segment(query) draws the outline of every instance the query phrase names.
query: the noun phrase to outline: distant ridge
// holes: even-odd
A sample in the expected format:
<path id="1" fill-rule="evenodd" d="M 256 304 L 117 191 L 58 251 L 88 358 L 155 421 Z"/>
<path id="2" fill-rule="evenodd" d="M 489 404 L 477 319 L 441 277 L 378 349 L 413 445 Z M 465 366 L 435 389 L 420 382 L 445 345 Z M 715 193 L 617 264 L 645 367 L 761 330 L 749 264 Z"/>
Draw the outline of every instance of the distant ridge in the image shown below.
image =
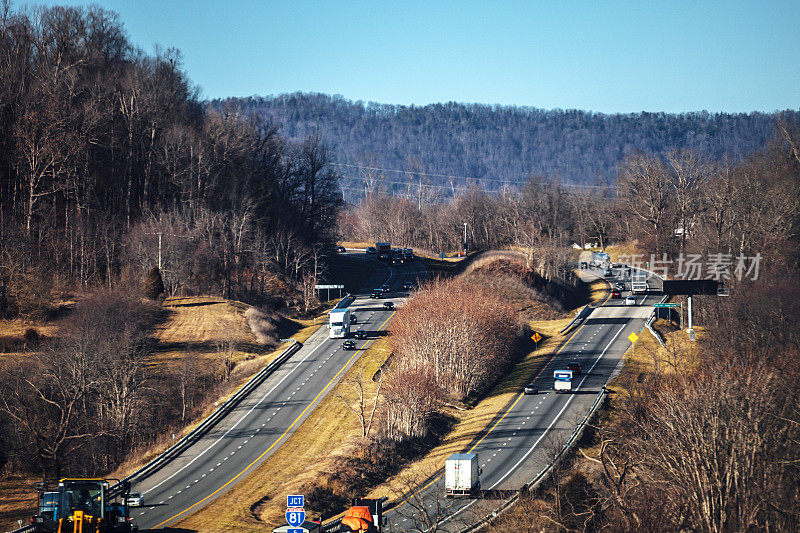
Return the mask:
<path id="1" fill-rule="evenodd" d="M 263 97 L 233 98 L 212 101 L 211 105 L 218 108 L 229 107 L 251 114 L 264 116 L 282 126 L 282 133 L 291 139 L 302 139 L 311 134 L 319 134 L 332 150 L 338 163 L 474 178 L 486 189 L 500 188 L 504 182 L 519 183 L 534 175 L 557 177 L 567 184 L 594 184 L 614 181 L 618 163 L 634 149 L 661 154 L 673 149 L 690 148 L 720 159 L 725 153 L 738 160 L 764 147 L 774 133 L 776 114 L 760 113 L 709 113 L 704 111 L 678 114 L 652 113 L 605 114 L 575 110 L 545 110 L 528 107 L 450 103 L 416 107 L 347 100 L 343 97 L 316 93 L 295 93 Z M 429 183 L 443 187 L 452 186 L 453 178 L 425 176 Z M 357 179 L 360 170 L 344 166 L 343 173 Z"/>

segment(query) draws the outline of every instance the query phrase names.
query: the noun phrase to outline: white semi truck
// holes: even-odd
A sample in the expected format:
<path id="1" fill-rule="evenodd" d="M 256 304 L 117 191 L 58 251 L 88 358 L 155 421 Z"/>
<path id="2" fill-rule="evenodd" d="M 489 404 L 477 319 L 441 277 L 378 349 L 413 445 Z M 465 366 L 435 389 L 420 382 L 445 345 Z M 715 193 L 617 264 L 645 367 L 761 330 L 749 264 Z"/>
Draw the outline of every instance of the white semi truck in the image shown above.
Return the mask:
<path id="1" fill-rule="evenodd" d="M 572 370 L 556 370 L 554 373 L 554 389 L 555 393 L 568 393 L 573 391 L 573 374 Z"/>
<path id="2" fill-rule="evenodd" d="M 463 496 L 470 496 L 476 491 L 480 489 L 480 482 L 479 477 L 481 470 L 478 465 L 478 457 L 476 453 L 456 453 L 447 458 L 445 464 L 445 485 L 446 497 Z"/>
<path id="3" fill-rule="evenodd" d="M 344 338 L 349 336 L 351 320 L 350 319 L 351 314 L 349 308 L 345 308 L 341 309 L 337 308 L 330 311 L 329 332 L 329 338 Z"/>

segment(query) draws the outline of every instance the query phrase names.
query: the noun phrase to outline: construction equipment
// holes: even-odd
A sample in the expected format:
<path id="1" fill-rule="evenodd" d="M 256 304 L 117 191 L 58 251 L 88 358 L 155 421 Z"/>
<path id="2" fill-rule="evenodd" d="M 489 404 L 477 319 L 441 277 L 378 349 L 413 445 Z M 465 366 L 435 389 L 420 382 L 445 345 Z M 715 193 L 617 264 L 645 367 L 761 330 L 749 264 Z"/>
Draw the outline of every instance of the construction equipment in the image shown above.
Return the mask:
<path id="1" fill-rule="evenodd" d="M 43 484 L 36 484 L 39 492 L 38 513 L 29 520 L 36 533 L 137 533 L 138 528 L 129 513 L 128 500 L 130 489 L 130 482 L 118 482 L 112 486 L 110 480 L 103 478 L 65 478 L 60 480 L 56 488 L 48 488 Z"/>
<path id="2" fill-rule="evenodd" d="M 383 515 L 383 504 L 387 501 L 386 497 L 378 499 L 353 499 L 352 506 L 348 509 L 343 517 L 322 525 L 320 531 L 327 533 L 343 533 L 347 532 L 370 533 L 381 533 L 386 520 Z"/>

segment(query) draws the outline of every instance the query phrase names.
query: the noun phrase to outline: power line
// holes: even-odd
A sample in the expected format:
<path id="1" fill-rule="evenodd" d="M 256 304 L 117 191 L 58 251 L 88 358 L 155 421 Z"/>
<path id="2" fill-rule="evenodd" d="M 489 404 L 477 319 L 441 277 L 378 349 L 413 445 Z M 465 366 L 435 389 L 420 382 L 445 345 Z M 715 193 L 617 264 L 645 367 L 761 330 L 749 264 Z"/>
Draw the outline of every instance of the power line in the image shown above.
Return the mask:
<path id="1" fill-rule="evenodd" d="M 329 163 L 332 165 L 347 168 L 376 171 L 381 172 L 388 172 L 419 176 L 468 180 L 497 182 L 512 185 L 524 185 L 526 181 L 519 181 L 485 177 L 479 178 L 447 174 L 429 173 L 398 169 L 391 169 L 344 163 Z M 562 184 L 561 182 L 560 186 L 582 188 L 615 188 L 614 186 L 600 185 Z M 448 188 L 446 185 L 441 187 Z"/>

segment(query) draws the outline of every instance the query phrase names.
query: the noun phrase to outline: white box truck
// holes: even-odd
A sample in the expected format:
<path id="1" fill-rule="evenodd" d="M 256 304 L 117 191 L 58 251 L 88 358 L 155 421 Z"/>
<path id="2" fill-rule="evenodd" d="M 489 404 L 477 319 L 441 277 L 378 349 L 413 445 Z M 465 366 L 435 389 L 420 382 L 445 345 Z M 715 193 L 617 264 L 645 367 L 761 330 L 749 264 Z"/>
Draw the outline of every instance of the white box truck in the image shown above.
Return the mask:
<path id="1" fill-rule="evenodd" d="M 631 282 L 631 290 L 632 294 L 645 294 L 647 291 L 647 273 L 640 270 L 635 270 L 632 275 Z"/>
<path id="2" fill-rule="evenodd" d="M 447 458 L 445 464 L 445 483 L 446 497 L 463 496 L 469 496 L 475 491 L 480 489 L 480 483 L 479 476 L 481 472 L 478 463 L 478 457 L 476 453 L 456 453 Z"/>
<path id="3" fill-rule="evenodd" d="M 554 373 L 554 389 L 555 393 L 567 393 L 572 392 L 572 386 L 573 372 L 570 370 L 555 370 Z"/>
<path id="4" fill-rule="evenodd" d="M 329 334 L 329 338 L 343 338 L 349 336 L 350 330 L 350 308 L 344 308 L 342 309 L 334 309 L 330 311 Z"/>

